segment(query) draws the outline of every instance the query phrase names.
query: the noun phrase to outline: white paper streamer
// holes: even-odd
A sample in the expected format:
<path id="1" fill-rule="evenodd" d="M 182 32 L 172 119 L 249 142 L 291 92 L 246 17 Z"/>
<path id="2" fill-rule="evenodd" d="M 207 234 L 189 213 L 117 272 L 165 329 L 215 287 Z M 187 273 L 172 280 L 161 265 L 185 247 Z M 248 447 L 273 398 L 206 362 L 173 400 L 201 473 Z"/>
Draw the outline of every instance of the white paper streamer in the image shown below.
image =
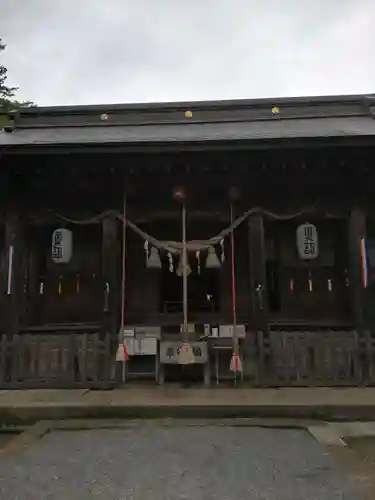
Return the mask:
<path id="1" fill-rule="evenodd" d="M 173 257 L 171 253 L 172 252 L 168 252 L 167 257 L 168 255 L 169 266 L 169 270 L 172 274 L 174 270 L 174 266 Z"/>
<path id="2" fill-rule="evenodd" d="M 223 238 L 221 241 L 220 239 L 221 255 L 221 262 L 224 263 L 225 259 L 224 241 L 224 240 Z"/>
<path id="3" fill-rule="evenodd" d="M 145 240 L 144 245 L 145 256 L 146 266 L 147 268 L 148 262 L 149 245 L 149 244 L 148 240 Z"/>

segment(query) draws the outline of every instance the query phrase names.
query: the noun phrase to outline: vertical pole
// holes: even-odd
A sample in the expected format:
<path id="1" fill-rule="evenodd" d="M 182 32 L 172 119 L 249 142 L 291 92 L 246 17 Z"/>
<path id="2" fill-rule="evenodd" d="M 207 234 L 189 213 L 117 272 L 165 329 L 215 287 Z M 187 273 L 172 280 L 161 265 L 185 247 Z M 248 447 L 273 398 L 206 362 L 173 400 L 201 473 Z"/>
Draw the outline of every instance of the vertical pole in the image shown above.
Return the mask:
<path id="1" fill-rule="evenodd" d="M 125 314 L 125 292 L 126 270 L 126 215 L 127 201 L 126 194 L 124 191 L 123 206 L 122 243 L 122 260 L 121 273 L 122 271 L 121 280 L 121 312 L 120 329 L 120 333 L 119 344 L 124 342 L 123 334 L 124 330 Z M 127 368 L 125 346 L 123 343 L 124 355 L 124 359 L 122 363 L 122 381 L 124 384 L 126 380 Z"/>
<path id="2" fill-rule="evenodd" d="M 124 328 L 125 314 L 125 292 L 126 270 L 126 214 L 127 202 L 126 193 L 124 193 L 123 206 L 123 214 L 122 237 L 122 265 L 121 288 L 121 334 Z"/>
<path id="3" fill-rule="evenodd" d="M 182 207 L 182 258 L 183 270 L 182 274 L 183 282 L 183 334 L 182 345 L 179 352 L 178 356 L 179 364 L 183 365 L 190 364 L 195 362 L 194 354 L 192 349 L 188 342 L 189 338 L 188 331 L 188 305 L 187 282 L 187 263 L 188 265 L 187 256 L 186 229 L 186 210 L 185 203 L 183 200 Z"/>
<path id="4" fill-rule="evenodd" d="M 362 380 L 366 381 L 370 377 L 371 355 L 371 350 L 369 353 L 368 346 L 369 346 L 366 333 L 367 326 L 364 315 L 364 287 L 362 271 L 361 252 L 361 240 L 365 238 L 366 230 L 366 220 L 364 212 L 360 208 L 356 207 L 350 211 L 348 226 L 348 248 L 349 252 L 348 265 L 349 288 L 351 305 L 351 311 L 355 330 L 357 334 L 359 342 L 360 362 L 362 373 Z"/>
<path id="5" fill-rule="evenodd" d="M 237 373 L 242 371 L 242 364 L 239 358 L 239 349 L 237 333 L 237 313 L 236 280 L 235 255 L 234 232 L 231 228 L 230 240 L 231 238 L 231 268 L 232 296 L 232 303 L 233 325 L 233 350 L 230 365 L 230 370 L 234 372 L 234 382 L 236 385 L 237 379 Z M 230 223 L 232 227 L 233 221 L 233 206 L 231 202 L 230 207 Z"/>
<path id="6" fill-rule="evenodd" d="M 182 252 L 183 274 L 183 340 L 188 342 L 188 328 L 187 326 L 188 322 L 188 307 L 187 284 L 187 259 L 186 236 L 186 212 L 185 201 L 182 204 Z"/>
<path id="7" fill-rule="evenodd" d="M 14 247 L 12 243 L 9 247 L 8 252 L 7 274 L 7 294 L 8 296 L 12 295 L 13 275 L 13 265 Z"/>
<path id="8" fill-rule="evenodd" d="M 235 263 L 235 259 L 234 236 L 234 231 L 232 230 L 230 235 L 231 243 L 231 273 L 232 295 L 232 303 L 233 325 L 233 333 L 234 351 L 238 356 L 238 350 L 237 327 L 237 315 L 236 292 L 236 286 Z M 230 224 L 232 227 L 233 221 L 233 206 L 231 202 L 230 207 Z"/>
<path id="9" fill-rule="evenodd" d="M 351 295 L 351 301 L 353 316 L 356 328 L 359 334 L 361 334 L 363 329 L 363 280 L 361 264 L 361 241 L 365 236 L 366 231 L 365 216 L 362 210 L 355 208 L 351 210 L 348 223 L 348 234 L 349 264 L 348 270 L 349 278 L 349 283 Z"/>

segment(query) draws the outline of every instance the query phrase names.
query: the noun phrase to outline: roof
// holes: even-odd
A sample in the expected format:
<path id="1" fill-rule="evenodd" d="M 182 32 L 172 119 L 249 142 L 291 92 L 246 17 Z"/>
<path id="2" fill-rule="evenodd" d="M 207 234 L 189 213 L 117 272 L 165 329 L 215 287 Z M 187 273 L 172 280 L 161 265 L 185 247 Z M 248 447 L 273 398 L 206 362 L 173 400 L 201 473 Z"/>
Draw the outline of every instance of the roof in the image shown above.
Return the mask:
<path id="1" fill-rule="evenodd" d="M 193 143 L 224 141 L 239 141 L 355 137 L 375 136 L 375 95 L 316 97 L 179 103 L 140 104 L 84 106 L 46 107 L 25 108 L 15 119 L 12 133 L 0 132 L 0 146 L 17 146 L 120 144 Z"/>

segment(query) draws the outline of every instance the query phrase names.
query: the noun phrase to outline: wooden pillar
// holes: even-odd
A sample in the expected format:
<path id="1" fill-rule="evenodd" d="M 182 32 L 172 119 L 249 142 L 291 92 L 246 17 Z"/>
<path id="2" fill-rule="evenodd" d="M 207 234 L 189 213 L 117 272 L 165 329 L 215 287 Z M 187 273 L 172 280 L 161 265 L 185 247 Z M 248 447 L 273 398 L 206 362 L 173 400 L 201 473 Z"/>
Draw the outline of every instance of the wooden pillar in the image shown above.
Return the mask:
<path id="1" fill-rule="evenodd" d="M 349 256 L 347 222 L 339 220 L 335 223 L 333 231 L 334 231 L 333 239 L 334 251 L 334 277 L 333 292 L 335 295 L 335 299 L 337 306 L 337 312 L 340 318 L 349 319 L 350 315 L 351 300 L 349 294 L 350 290 L 347 283 L 348 277 L 348 254 Z"/>
<path id="2" fill-rule="evenodd" d="M 361 209 L 357 208 L 353 208 L 350 213 L 348 223 L 348 272 L 350 292 L 351 306 L 355 327 L 360 335 L 363 329 L 363 289 L 361 263 L 361 238 L 365 237 L 366 225 L 365 215 Z"/>
<path id="3" fill-rule="evenodd" d="M 103 294 L 102 337 L 109 333 L 113 340 L 113 349 L 117 344 L 117 328 L 119 312 L 119 294 L 120 272 L 119 261 L 120 257 L 119 252 L 119 242 L 117 228 L 117 220 L 112 214 L 103 219 L 102 224 L 102 270 Z"/>
<path id="4" fill-rule="evenodd" d="M 220 322 L 228 324 L 232 323 L 233 317 L 232 308 L 231 285 L 231 277 L 230 254 L 230 247 L 228 244 L 228 237 L 225 242 L 225 259 L 223 263 L 221 268 L 219 277 L 220 281 Z"/>
<path id="5" fill-rule="evenodd" d="M 28 245 L 27 264 L 27 292 L 26 296 L 27 304 L 27 318 L 26 318 L 28 325 L 40 324 L 41 317 L 39 317 L 40 309 L 39 304 L 41 295 L 39 289 L 39 277 L 38 260 L 40 250 L 35 242 L 29 240 Z"/>
<path id="6" fill-rule="evenodd" d="M 256 331 L 262 330 L 264 336 L 268 336 L 268 308 L 266 288 L 266 267 L 265 244 L 264 227 L 263 216 L 259 214 L 254 214 L 249 219 L 249 248 L 250 270 L 250 280 L 251 314 L 250 323 Z"/>
<path id="7" fill-rule="evenodd" d="M 245 376 L 247 371 L 249 371 L 250 376 L 255 376 L 259 383 L 264 383 L 267 375 L 267 365 L 269 357 L 269 335 L 268 308 L 266 288 L 266 268 L 264 227 L 263 215 L 256 214 L 249 217 L 249 256 L 250 278 L 250 305 L 251 315 L 249 321 L 249 329 L 245 344 L 245 359 L 250 360 L 254 355 L 255 367 L 255 371 L 251 366 L 251 362 L 245 362 L 244 366 Z M 252 351 L 254 346 L 257 351 Z"/>
<path id="8" fill-rule="evenodd" d="M 5 333 L 10 336 L 15 335 L 20 329 L 22 324 L 25 306 L 25 280 L 24 245 L 21 219 L 18 213 L 14 211 L 9 211 L 6 216 L 5 241 L 5 245 L 3 257 L 4 280 L 2 285 L 3 289 L 3 312 Z"/>

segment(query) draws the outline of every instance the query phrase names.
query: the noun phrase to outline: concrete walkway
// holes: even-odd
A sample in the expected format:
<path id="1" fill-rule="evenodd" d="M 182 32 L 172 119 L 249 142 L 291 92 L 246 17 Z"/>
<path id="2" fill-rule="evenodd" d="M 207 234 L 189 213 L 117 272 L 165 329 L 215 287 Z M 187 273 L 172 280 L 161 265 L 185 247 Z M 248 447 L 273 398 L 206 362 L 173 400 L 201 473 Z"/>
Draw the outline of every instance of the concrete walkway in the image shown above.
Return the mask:
<path id="1" fill-rule="evenodd" d="M 209 389 L 191 388 L 187 389 L 176 386 L 155 387 L 129 386 L 125 388 L 106 391 L 80 390 L 52 390 L 48 389 L 0 391 L 0 422 L 8 421 L 48 419 L 55 418 L 107 418 L 140 417 L 144 418 L 163 417 L 205 418 L 224 417 L 313 418 L 332 420 L 375 420 L 375 388 L 293 388 L 271 389 L 229 388 L 215 388 Z"/>

